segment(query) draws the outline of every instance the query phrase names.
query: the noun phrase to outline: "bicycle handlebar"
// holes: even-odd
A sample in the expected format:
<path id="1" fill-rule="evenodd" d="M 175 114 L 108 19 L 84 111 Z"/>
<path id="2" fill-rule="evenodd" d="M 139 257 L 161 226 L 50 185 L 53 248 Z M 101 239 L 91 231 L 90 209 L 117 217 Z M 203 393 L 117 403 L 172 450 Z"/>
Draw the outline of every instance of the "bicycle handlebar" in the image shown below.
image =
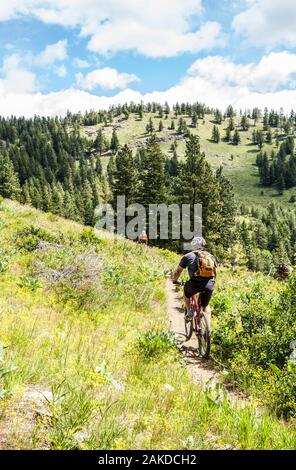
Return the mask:
<path id="1" fill-rule="evenodd" d="M 185 284 L 185 282 L 177 281 L 173 281 L 174 286 L 175 285 L 184 286 Z"/>

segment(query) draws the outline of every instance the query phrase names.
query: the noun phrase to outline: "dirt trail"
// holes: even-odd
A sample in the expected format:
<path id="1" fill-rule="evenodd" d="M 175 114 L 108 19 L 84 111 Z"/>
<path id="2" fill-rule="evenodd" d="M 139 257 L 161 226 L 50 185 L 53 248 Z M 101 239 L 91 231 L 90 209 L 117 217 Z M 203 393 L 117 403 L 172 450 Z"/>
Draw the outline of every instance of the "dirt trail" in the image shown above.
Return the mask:
<path id="1" fill-rule="evenodd" d="M 175 287 L 169 279 L 167 279 L 167 299 L 168 313 L 171 326 L 171 329 L 174 333 L 180 346 L 180 349 L 183 353 L 186 359 L 186 363 L 191 374 L 193 381 L 199 383 L 204 387 L 210 382 L 213 387 L 217 384 L 221 385 L 227 394 L 228 400 L 244 403 L 248 401 L 246 397 L 233 390 L 232 384 L 222 384 L 223 380 L 222 374 L 214 369 L 212 360 L 204 360 L 196 355 L 196 350 L 197 342 L 194 336 L 187 342 L 184 332 L 184 317 L 182 305 L 179 295 Z"/>

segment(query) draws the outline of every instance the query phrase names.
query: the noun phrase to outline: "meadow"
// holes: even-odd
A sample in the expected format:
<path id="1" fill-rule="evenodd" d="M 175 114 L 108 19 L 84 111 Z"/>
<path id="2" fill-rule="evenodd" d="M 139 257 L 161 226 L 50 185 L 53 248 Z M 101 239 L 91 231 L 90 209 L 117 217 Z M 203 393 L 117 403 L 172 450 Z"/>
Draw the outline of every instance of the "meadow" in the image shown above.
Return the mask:
<path id="1" fill-rule="evenodd" d="M 1 354 L 0 377 L 0 448 L 7 449 L 294 449 L 296 442 L 296 432 L 292 421 L 286 422 L 263 408 L 259 412 L 252 400 L 244 406 L 229 401 L 222 389 L 208 385 L 207 389 L 193 383 L 170 330 L 167 313 L 166 294 L 166 263 L 173 269 L 178 259 L 176 254 L 161 249 L 149 249 L 120 238 L 114 239 L 109 235 L 39 211 L 5 199 L 1 204 L 0 217 L 1 250 L 0 255 L 0 334 Z M 239 286 L 248 286 L 247 279 L 255 276 L 241 270 L 231 284 L 233 274 L 229 268 L 223 268 L 215 305 L 214 326 L 224 311 L 230 310 Z M 213 353 L 219 355 L 219 341 Z M 230 291 L 230 301 L 226 295 Z"/>

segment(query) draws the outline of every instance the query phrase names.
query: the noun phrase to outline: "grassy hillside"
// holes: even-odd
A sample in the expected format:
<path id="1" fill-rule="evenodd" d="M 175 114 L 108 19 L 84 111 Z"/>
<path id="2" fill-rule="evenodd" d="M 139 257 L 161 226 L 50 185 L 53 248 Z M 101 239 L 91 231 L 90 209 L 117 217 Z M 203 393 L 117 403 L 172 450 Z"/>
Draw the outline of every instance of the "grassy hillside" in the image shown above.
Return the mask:
<path id="1" fill-rule="evenodd" d="M 218 145 L 211 140 L 214 123 L 214 116 L 205 115 L 205 120 L 199 120 L 197 129 L 190 128 L 191 133 L 200 135 L 201 148 L 205 153 L 209 161 L 214 167 L 223 166 L 225 175 L 231 179 L 236 195 L 247 204 L 253 204 L 268 205 L 272 200 L 288 206 L 291 195 L 295 193 L 295 189 L 286 190 L 283 195 L 279 195 L 277 190 L 273 188 L 262 188 L 259 181 L 258 170 L 255 164 L 259 146 L 252 144 L 252 133 L 254 129 L 263 129 L 262 121 L 255 126 L 254 121 L 250 120 L 251 125 L 248 131 L 240 131 L 241 144 L 237 146 L 224 141 L 225 133 L 230 119 L 227 119 L 218 126 L 220 132 L 221 140 Z M 142 120 L 135 114 L 130 114 L 127 120 L 115 118 L 112 124 L 103 128 L 105 133 L 110 139 L 114 125 L 121 144 L 127 144 L 135 148 L 147 139 L 146 126 L 151 117 L 156 131 L 157 131 L 160 119 L 157 114 L 145 113 Z M 164 153 L 169 154 L 170 147 L 176 137 L 179 138 L 175 130 L 170 130 L 171 120 L 175 119 L 175 126 L 177 130 L 178 120 L 172 112 L 167 119 L 163 117 L 163 131 L 157 132 L 157 136 L 161 139 L 160 143 Z M 83 127 L 83 132 L 92 139 L 100 125 Z M 177 153 L 182 158 L 185 151 L 185 141 L 182 137 L 178 142 Z M 277 151 L 276 143 L 274 138 L 273 144 L 264 144 L 263 150 L 269 152 L 273 149 Z M 105 169 L 108 162 L 109 156 L 102 156 Z M 182 116 L 189 126 L 192 118 Z M 240 118 L 234 118 L 235 125 L 239 126 Z"/>
<path id="2" fill-rule="evenodd" d="M 1 203 L 0 220 L 0 313 L 0 333 L 1 355 L 0 378 L 0 448 L 93 449 L 155 449 L 215 449 L 230 446 L 241 449 L 295 448 L 296 434 L 292 427 L 263 412 L 259 415 L 251 406 L 242 408 L 228 401 L 219 390 L 204 391 L 192 382 L 170 334 L 166 306 L 164 260 L 174 266 L 177 260 L 176 255 L 159 250 L 148 250 L 123 239 L 115 240 L 103 233 L 95 234 L 82 226 L 10 201 Z M 230 280 L 230 272 L 222 270 L 220 285 Z M 223 312 L 223 300 L 220 293 L 216 301 L 217 312 Z M 236 280 L 241 285 L 245 276 L 242 272 Z"/>

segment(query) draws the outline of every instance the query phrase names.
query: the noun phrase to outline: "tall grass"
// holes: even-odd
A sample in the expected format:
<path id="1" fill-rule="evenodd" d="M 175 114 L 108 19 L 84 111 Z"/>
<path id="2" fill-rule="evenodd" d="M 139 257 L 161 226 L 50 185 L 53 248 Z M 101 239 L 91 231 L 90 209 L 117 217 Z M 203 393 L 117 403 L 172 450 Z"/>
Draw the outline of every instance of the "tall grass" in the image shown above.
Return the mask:
<path id="1" fill-rule="evenodd" d="M 241 407 L 229 402 L 220 390 L 205 390 L 193 383 L 169 333 L 169 324 L 167 319 L 165 285 L 163 262 L 175 263 L 175 256 L 158 250 L 151 251 L 123 240 L 112 241 L 99 234 L 95 238 L 86 234 L 81 227 L 71 222 L 56 223 L 47 215 L 7 202 L 0 215 L 4 223 L 0 233 L 1 245 L 5 250 L 14 250 L 7 267 L 0 275 L 0 343 L 8 347 L 5 351 L 5 367 L 14 369 L 2 379 L 2 386 L 13 393 L 13 397 L 0 401 L 0 436 L 5 431 L 4 448 L 98 449 L 214 449 L 229 446 L 240 449 L 275 449 L 295 447 L 296 434 L 291 425 L 285 425 L 270 415 L 260 415 L 250 406 Z M 35 221 L 37 215 L 40 229 L 49 231 L 63 247 L 54 246 L 31 250 L 21 245 L 24 229 Z M 22 401 L 27 388 L 41 391 L 46 395 L 45 404 L 47 412 L 38 416 L 27 418 L 31 404 Z M 87 284 L 84 276 L 90 265 L 85 253 L 91 253 L 98 264 L 98 269 L 88 273 Z M 20 421 L 25 419 L 27 432 L 23 436 Z"/>

